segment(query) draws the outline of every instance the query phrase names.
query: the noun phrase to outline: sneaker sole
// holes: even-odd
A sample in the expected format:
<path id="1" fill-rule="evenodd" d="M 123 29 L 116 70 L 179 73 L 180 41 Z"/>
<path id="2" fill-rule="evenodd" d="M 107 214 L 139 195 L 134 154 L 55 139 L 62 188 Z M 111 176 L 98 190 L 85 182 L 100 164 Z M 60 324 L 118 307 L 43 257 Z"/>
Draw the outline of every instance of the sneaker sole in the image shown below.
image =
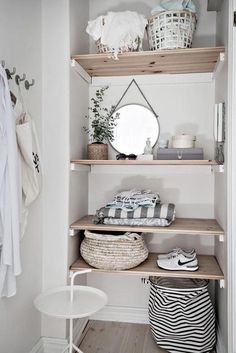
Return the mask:
<path id="1" fill-rule="evenodd" d="M 158 265 L 158 267 L 165 270 L 174 271 L 189 271 L 193 272 L 198 270 L 199 268 L 198 266 L 194 266 L 190 267 L 189 265 L 189 267 L 185 266 L 176 268 L 171 268 L 165 267 Z"/>

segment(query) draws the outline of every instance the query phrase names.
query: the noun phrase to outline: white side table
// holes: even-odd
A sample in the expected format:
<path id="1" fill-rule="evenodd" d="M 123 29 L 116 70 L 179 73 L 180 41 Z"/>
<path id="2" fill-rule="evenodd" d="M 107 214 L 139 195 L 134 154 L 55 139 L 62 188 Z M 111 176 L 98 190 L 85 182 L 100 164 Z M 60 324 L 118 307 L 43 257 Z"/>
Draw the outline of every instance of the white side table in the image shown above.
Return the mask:
<path id="1" fill-rule="evenodd" d="M 107 295 L 100 290 L 92 287 L 84 286 L 74 285 L 74 280 L 77 275 L 92 272 L 90 269 L 78 271 L 72 274 L 70 286 L 59 287 L 47 291 L 39 295 L 34 301 L 35 307 L 42 313 L 57 318 L 68 319 L 70 320 L 69 339 L 69 343 L 62 353 L 67 352 L 72 353 L 73 348 L 79 353 L 83 353 L 73 342 L 73 319 L 75 319 L 87 317 L 95 313 L 104 307 L 107 302 Z"/>

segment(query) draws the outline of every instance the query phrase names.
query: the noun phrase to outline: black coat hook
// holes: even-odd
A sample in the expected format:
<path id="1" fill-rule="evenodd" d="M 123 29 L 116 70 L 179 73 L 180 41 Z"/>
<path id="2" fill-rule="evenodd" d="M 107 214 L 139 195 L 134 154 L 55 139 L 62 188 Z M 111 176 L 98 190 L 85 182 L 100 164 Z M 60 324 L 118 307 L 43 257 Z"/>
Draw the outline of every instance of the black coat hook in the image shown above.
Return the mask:
<path id="1" fill-rule="evenodd" d="M 16 69 L 17 68 L 13 67 L 13 71 L 11 72 L 7 67 L 6 72 L 8 80 L 13 78 L 12 77 L 14 74 L 15 76 L 16 70 Z"/>
<path id="2" fill-rule="evenodd" d="M 15 81 L 18 86 L 19 86 L 20 82 L 25 81 L 26 77 L 26 74 L 22 74 L 24 75 L 21 77 L 17 74 L 15 77 Z"/>
<path id="3" fill-rule="evenodd" d="M 25 87 L 28 91 L 29 89 L 29 88 L 35 84 L 35 80 L 33 78 L 31 83 L 30 84 L 28 80 L 25 81 Z"/>

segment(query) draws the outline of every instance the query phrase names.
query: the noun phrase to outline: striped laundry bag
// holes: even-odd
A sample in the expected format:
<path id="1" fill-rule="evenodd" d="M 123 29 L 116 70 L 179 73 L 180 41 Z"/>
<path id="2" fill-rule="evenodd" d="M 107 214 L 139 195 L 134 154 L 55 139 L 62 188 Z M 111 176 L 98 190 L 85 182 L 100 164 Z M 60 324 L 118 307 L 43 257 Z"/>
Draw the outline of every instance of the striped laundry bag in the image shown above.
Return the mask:
<path id="1" fill-rule="evenodd" d="M 151 332 L 157 344 L 161 347 L 172 353 L 201 353 L 210 352 L 214 347 L 216 342 L 215 321 L 215 314 L 208 290 L 208 281 L 204 280 L 200 280 L 173 278 L 150 277 L 150 282 L 151 286 L 149 300 L 149 317 Z"/>

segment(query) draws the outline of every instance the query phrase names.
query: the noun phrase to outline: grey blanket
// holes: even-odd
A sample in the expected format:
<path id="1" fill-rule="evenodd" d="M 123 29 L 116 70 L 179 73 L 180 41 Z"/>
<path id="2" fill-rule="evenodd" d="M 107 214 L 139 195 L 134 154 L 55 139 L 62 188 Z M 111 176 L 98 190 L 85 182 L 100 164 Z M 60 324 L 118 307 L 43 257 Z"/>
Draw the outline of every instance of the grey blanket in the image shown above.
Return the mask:
<path id="1" fill-rule="evenodd" d="M 126 211 L 118 209 L 112 209 L 104 207 L 103 207 L 96 211 L 96 214 L 93 220 L 95 224 L 102 223 L 104 223 L 104 218 L 127 219 L 153 218 L 165 219 L 169 222 L 173 221 L 173 220 L 175 216 L 175 205 L 171 203 L 167 204 L 158 204 L 154 207 L 144 207 L 140 206 L 136 209 L 133 211 Z"/>

